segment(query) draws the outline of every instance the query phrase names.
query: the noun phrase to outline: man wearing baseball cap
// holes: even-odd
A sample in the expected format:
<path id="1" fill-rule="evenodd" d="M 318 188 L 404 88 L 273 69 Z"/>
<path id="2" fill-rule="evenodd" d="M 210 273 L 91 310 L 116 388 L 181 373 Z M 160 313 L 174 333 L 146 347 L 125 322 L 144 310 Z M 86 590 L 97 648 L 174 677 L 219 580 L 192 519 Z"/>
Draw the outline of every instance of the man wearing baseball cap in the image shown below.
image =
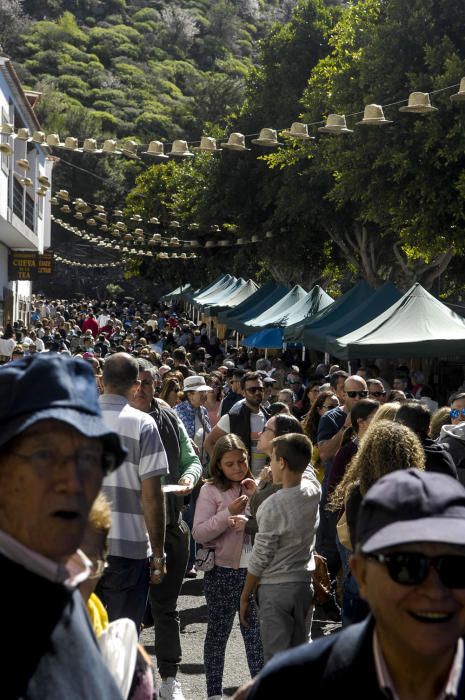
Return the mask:
<path id="1" fill-rule="evenodd" d="M 392 472 L 375 483 L 362 501 L 358 522 L 356 551 L 351 560 L 351 568 L 359 586 L 361 596 L 369 603 L 372 613 L 366 621 L 347 627 L 341 632 L 281 654 L 267 665 L 249 691 L 242 689 L 234 697 L 252 700 L 290 695 L 306 686 L 314 697 L 335 700 L 342 697 L 387 698 L 394 700 L 451 700 L 465 697 L 464 649 L 465 617 L 465 488 L 456 480 L 443 474 L 412 469 Z"/>
<path id="2" fill-rule="evenodd" d="M 6 642 L 2 654 L 2 697 L 52 700 L 121 697 L 102 659 L 90 628 L 88 616 L 77 587 L 90 573 L 89 561 L 78 552 L 90 509 L 100 489 L 104 475 L 118 466 L 126 455 L 117 435 L 104 424 L 98 402 L 94 375 L 88 362 L 59 354 L 40 353 L 0 367 L 0 570 L 2 574 L 1 621 Z"/>

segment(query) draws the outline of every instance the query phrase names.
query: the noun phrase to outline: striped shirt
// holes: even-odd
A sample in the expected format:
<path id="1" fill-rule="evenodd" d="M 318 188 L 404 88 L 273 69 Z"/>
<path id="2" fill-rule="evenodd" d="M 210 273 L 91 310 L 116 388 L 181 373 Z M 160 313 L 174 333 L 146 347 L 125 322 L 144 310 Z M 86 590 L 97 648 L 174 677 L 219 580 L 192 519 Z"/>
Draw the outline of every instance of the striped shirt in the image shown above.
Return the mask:
<path id="1" fill-rule="evenodd" d="M 102 490 L 111 502 L 112 520 L 108 541 L 110 555 L 142 560 L 152 555 L 152 551 L 144 519 L 141 497 L 141 482 L 146 479 L 163 476 L 168 473 L 168 464 L 166 454 L 155 421 L 150 415 L 131 407 L 126 399 L 119 395 L 105 394 L 99 397 L 103 418 L 108 427 L 118 433 L 128 451 L 126 459 L 120 467 L 104 478 Z"/>

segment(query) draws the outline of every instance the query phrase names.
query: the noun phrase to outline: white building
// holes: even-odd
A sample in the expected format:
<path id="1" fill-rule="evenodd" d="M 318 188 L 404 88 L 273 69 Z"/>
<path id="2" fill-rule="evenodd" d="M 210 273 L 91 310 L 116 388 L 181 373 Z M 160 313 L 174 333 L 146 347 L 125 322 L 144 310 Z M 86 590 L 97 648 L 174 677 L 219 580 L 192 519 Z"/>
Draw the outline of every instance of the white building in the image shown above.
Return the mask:
<path id="1" fill-rule="evenodd" d="M 39 93 L 24 91 L 12 64 L 8 58 L 0 55 L 0 327 L 9 320 L 27 319 L 31 294 L 31 282 L 17 279 L 8 280 L 8 258 L 11 251 L 26 251 L 42 254 L 50 245 L 50 188 L 52 180 L 53 161 L 40 130 L 40 125 L 34 111 L 34 107 L 40 97 Z"/>

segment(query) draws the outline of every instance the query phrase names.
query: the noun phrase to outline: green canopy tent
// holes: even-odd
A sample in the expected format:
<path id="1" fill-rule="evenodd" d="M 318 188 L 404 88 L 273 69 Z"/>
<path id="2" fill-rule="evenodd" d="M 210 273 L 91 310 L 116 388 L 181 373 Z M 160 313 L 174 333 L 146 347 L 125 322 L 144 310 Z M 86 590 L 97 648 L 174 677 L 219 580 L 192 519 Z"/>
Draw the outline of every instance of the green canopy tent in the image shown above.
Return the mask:
<path id="1" fill-rule="evenodd" d="M 380 288 L 370 294 L 366 299 L 342 316 L 338 314 L 329 314 L 326 323 L 315 328 L 306 328 L 305 339 L 307 346 L 319 351 L 331 353 L 331 342 L 336 338 L 354 331 L 377 317 L 401 298 L 402 294 L 391 282 L 387 282 Z"/>
<path id="2" fill-rule="evenodd" d="M 209 315 L 217 317 L 221 311 L 232 309 L 239 305 L 240 303 L 249 298 L 257 291 L 258 287 L 250 278 L 246 283 L 243 279 L 242 284 L 233 292 L 227 294 L 226 298 L 213 305 L 207 307 Z"/>
<path id="3" fill-rule="evenodd" d="M 270 294 L 263 298 L 256 304 L 243 313 L 238 317 L 230 319 L 228 316 L 227 326 L 242 334 L 247 334 L 251 333 L 250 328 L 245 325 L 247 321 L 261 314 L 275 304 L 279 300 L 283 298 L 287 295 L 289 290 L 283 285 L 278 285 Z"/>
<path id="4" fill-rule="evenodd" d="M 295 285 L 289 292 L 272 306 L 259 315 L 244 324 L 246 328 L 246 333 L 251 334 L 269 326 L 278 326 L 282 325 L 291 308 L 304 297 L 307 296 L 307 292 L 299 285 Z"/>
<path id="5" fill-rule="evenodd" d="M 214 301 L 223 292 L 234 286 L 238 279 L 228 274 L 213 288 L 201 294 L 196 295 L 191 302 L 195 308 L 202 308 L 204 305 Z"/>
<path id="6" fill-rule="evenodd" d="M 314 316 L 310 318 L 302 320 L 285 328 L 284 335 L 285 341 L 300 342 L 307 347 L 311 347 L 312 331 L 320 328 L 329 323 L 339 321 L 364 302 L 367 298 L 373 294 L 373 290 L 365 281 L 361 281 L 332 303 Z"/>
<path id="7" fill-rule="evenodd" d="M 222 323 L 228 324 L 228 321 L 239 317 L 260 302 L 275 290 L 277 286 L 275 282 L 271 281 L 258 288 L 254 293 L 239 304 L 234 308 L 230 308 L 220 311 L 218 315 L 219 322 Z"/>
<path id="8" fill-rule="evenodd" d="M 465 319 L 459 316 L 425 290 L 420 284 L 416 283 L 402 297 L 379 316 L 351 333 L 333 340 L 329 345 L 331 354 L 342 359 L 387 358 L 391 359 L 410 358 L 428 358 L 452 356 L 465 356 Z"/>
<path id="9" fill-rule="evenodd" d="M 178 300 L 185 297 L 188 292 L 192 291 L 192 286 L 189 282 L 188 284 L 179 286 L 175 290 L 160 297 L 159 302 L 166 303 Z"/>

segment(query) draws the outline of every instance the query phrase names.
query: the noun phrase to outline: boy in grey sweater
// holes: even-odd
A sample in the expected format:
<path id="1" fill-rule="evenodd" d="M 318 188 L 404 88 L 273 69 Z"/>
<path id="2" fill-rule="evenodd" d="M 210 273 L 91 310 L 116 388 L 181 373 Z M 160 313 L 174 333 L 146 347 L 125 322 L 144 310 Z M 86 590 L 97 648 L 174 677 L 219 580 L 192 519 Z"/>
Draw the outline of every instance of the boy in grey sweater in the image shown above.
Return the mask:
<path id="1" fill-rule="evenodd" d="M 282 483 L 282 489 L 263 502 L 257 512 L 258 532 L 256 536 L 240 603 L 240 617 L 242 624 L 247 625 L 249 597 L 258 587 L 257 598 L 262 639 L 266 662 L 276 653 L 307 641 L 308 632 L 306 622 L 312 603 L 311 571 L 314 567 L 313 554 L 316 532 L 319 519 L 318 510 L 321 493 L 321 487 L 312 469 L 306 469 L 311 461 L 312 447 L 310 440 L 304 435 L 292 433 L 275 438 L 272 443 L 271 467 L 274 483 Z"/>

